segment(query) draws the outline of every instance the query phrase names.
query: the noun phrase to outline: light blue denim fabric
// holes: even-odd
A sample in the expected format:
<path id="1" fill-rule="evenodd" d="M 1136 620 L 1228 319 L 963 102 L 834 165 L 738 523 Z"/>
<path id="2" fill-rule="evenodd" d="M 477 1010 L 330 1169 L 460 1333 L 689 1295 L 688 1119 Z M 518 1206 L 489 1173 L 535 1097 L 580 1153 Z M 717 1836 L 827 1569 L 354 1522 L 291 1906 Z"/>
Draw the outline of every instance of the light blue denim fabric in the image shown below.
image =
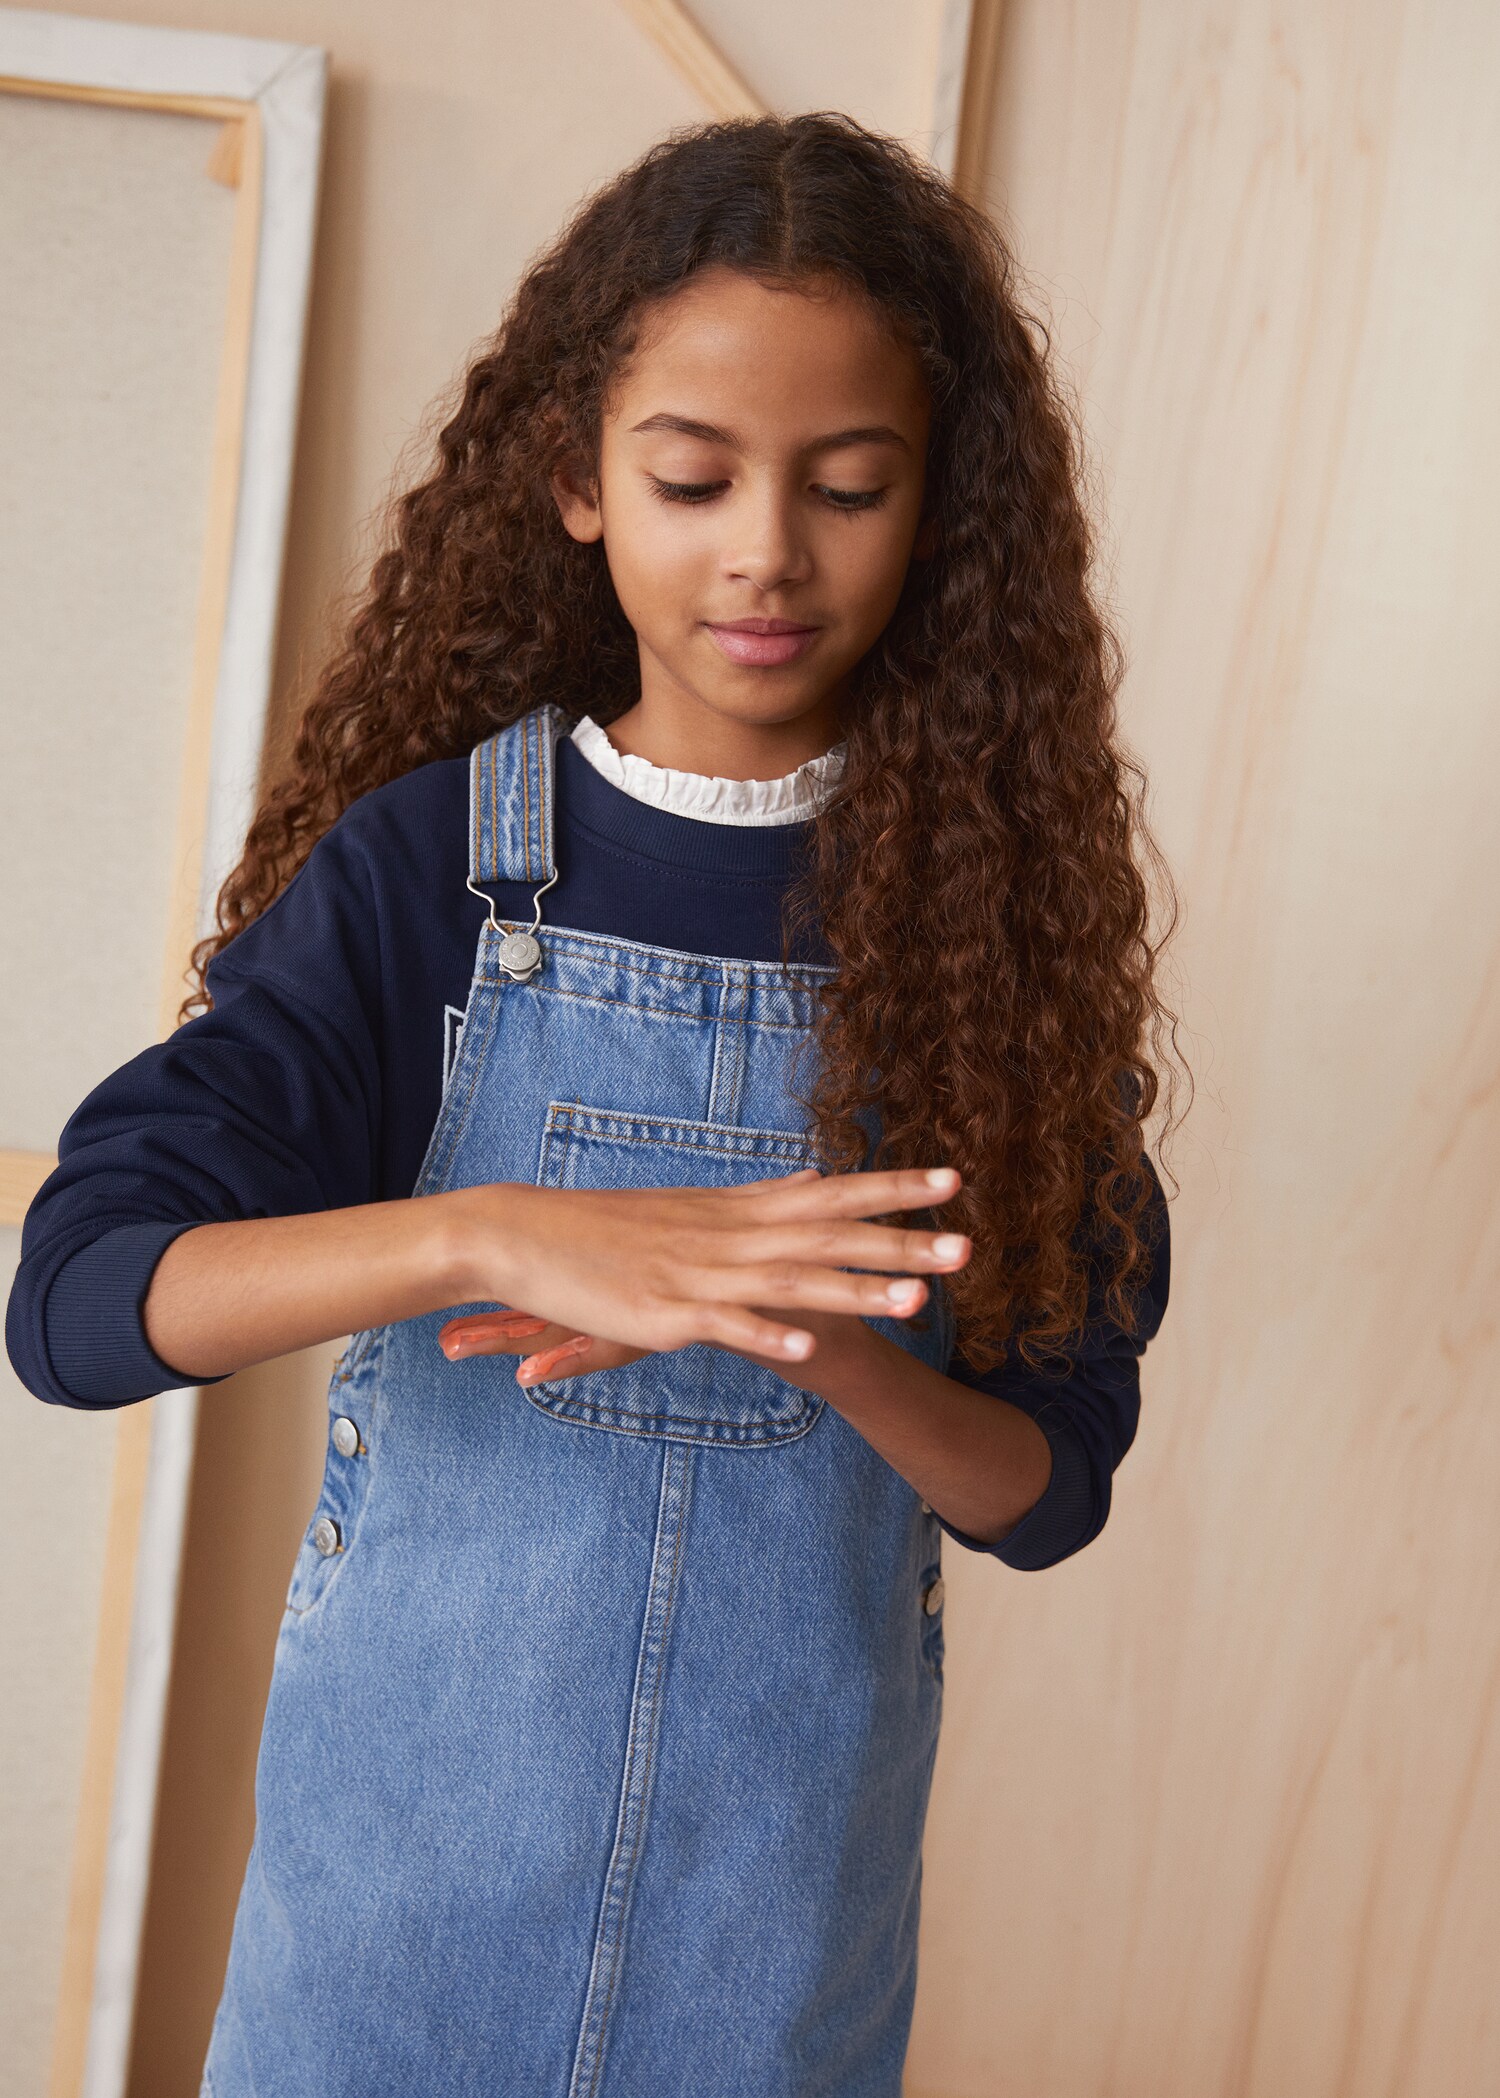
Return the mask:
<path id="1" fill-rule="evenodd" d="M 703 1344 L 523 1391 L 509 1355 L 448 1364 L 436 1341 L 446 1311 L 358 1334 L 332 1376 L 329 1419 L 355 1422 L 361 1447 L 345 1456 L 331 1438 L 323 1489 L 294 1569 L 260 1749 L 257 1826 L 202 2089 L 219 2098 L 899 2098 L 915 1986 L 921 1839 L 941 1716 L 943 1617 L 923 1601 L 939 1570 L 940 1527 L 909 1486 L 833 1408 L 764 1367 Z M 694 955 L 540 924 L 541 969 L 517 982 L 498 964 L 506 920 L 483 929 L 465 1025 L 417 1192 L 504 1180 L 573 1188 L 728 1184 L 816 1163 L 792 1084 L 794 1053 L 810 1041 L 813 970 Z M 550 880 L 553 747 L 566 722 L 546 707 L 480 746 L 473 759 L 472 881 Z M 876 1327 L 941 1370 L 952 1351 L 952 1306 L 938 1286 L 924 1324 L 876 1319 Z M 339 1548 L 320 1553 L 314 1526 L 335 1523 Z"/>

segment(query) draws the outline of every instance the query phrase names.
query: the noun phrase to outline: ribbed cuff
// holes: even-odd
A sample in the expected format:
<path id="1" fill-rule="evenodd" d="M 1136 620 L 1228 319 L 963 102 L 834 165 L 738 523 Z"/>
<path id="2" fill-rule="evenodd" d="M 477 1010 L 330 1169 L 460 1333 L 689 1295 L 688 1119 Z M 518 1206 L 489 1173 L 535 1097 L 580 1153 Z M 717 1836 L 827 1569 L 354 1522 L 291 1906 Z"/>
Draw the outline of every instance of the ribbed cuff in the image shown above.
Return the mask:
<path id="1" fill-rule="evenodd" d="M 943 1531 L 968 1550 L 993 1555 L 1016 1570 L 1042 1570 L 1073 1554 L 1093 1535 L 1095 1491 L 1091 1461 L 1084 1443 L 1058 1407 L 1048 1405 L 1035 1418 L 1049 1441 L 1053 1467 L 1046 1490 L 1018 1524 L 998 1543 L 972 1538 L 938 1516 Z"/>
<path id="2" fill-rule="evenodd" d="M 144 1329 L 143 1308 L 155 1268 L 168 1245 L 197 1220 L 124 1225 L 110 1231 L 75 1253 L 56 1273 L 47 1292 L 44 1314 L 45 1344 L 53 1375 L 78 1406 L 117 1407 L 174 1388 L 223 1380 L 185 1376 L 163 1361 L 151 1347 Z"/>

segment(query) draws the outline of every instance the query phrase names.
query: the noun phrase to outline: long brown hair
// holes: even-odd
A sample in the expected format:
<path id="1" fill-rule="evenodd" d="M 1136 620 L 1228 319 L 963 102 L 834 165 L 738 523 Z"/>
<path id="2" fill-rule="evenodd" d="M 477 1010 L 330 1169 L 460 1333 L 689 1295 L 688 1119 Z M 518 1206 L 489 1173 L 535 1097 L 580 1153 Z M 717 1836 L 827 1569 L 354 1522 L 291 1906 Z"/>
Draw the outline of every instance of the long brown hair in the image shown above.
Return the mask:
<path id="1" fill-rule="evenodd" d="M 1178 917 L 1171 877 L 1143 821 L 1145 777 L 1115 736 L 1122 650 L 1093 595 L 1078 416 L 1050 368 L 1047 329 L 1017 303 L 1015 262 L 995 225 L 903 147 L 835 113 L 718 122 L 668 136 L 587 201 L 523 276 L 499 328 L 467 368 L 428 477 L 395 500 L 381 551 L 218 899 L 217 932 L 195 948 L 187 1013 L 207 1006 L 206 963 L 272 902 L 328 828 L 357 797 L 426 762 L 459 755 L 545 700 L 607 724 L 639 699 L 637 647 L 598 545 L 579 545 L 561 527 L 548 479 L 565 456 L 595 460 L 607 392 L 650 308 L 714 263 L 784 282 L 836 278 L 875 302 L 919 356 L 932 398 L 927 504 L 937 523 L 937 552 L 911 567 L 896 615 L 854 674 L 842 787 L 815 820 L 807 875 L 788 896 L 784 933 L 816 917 L 836 963 L 812 1031 L 818 1069 L 806 1101 L 832 1170 L 857 1168 L 879 1130 L 878 1165 L 952 1163 L 965 1182 L 941 1218 L 974 1236 L 972 1261 L 947 1281 L 967 1359 L 986 1370 L 1018 1348 L 1034 1368 L 1080 1332 L 1095 1287 L 1110 1318 L 1133 1330 L 1149 1254 L 1150 1173 L 1142 1141 L 1177 1022 L 1156 991 L 1157 958 Z M 1140 849 L 1170 908 L 1165 935 L 1154 943 Z"/>

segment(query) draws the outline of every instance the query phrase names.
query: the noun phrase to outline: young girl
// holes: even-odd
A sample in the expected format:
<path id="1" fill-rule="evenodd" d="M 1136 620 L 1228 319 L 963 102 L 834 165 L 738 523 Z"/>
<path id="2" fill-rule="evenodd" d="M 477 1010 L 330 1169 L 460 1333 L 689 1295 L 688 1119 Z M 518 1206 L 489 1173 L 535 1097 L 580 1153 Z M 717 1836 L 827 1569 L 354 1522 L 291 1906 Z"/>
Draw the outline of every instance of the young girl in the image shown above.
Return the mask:
<path id="1" fill-rule="evenodd" d="M 835 115 L 717 124 L 666 141 L 588 202 L 522 281 L 503 327 L 470 368 L 431 477 L 400 500 L 393 533 L 224 890 L 187 1024 L 106 1080 L 75 1113 L 28 1220 L 7 1335 L 20 1375 L 49 1401 L 106 1408 L 352 1332 L 332 1379 L 326 1477 L 290 1582 L 259 1761 L 257 1826 L 203 2088 L 218 2097 L 550 2094 L 563 2098 L 897 2098 L 913 2003 L 921 1839 L 942 1703 L 941 1534 L 1020 1569 L 1049 1566 L 1097 1536 L 1138 1415 L 1138 1361 L 1168 1297 L 1167 1211 L 1143 1141 L 1163 1020 L 1148 938 L 1140 774 L 1114 745 L 1117 648 L 1093 600 L 1072 430 L 990 224 L 904 150 Z"/>

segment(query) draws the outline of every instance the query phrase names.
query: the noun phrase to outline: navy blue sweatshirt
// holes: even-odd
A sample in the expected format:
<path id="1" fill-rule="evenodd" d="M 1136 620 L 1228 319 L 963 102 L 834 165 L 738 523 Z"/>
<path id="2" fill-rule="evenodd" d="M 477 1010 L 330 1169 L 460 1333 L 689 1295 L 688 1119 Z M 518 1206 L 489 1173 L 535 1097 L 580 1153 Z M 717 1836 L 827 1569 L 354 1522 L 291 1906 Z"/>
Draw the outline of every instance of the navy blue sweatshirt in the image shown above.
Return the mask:
<path id="1" fill-rule="evenodd" d="M 300 1213 L 411 1195 L 432 1130 L 467 995 L 485 905 L 467 889 L 468 758 L 434 762 L 359 799 L 325 835 L 276 902 L 209 966 L 213 1007 L 119 1068 L 88 1095 L 61 1133 L 58 1165 L 31 1203 L 6 1318 L 7 1348 L 19 1378 L 41 1399 L 77 1408 L 114 1408 L 191 1381 L 163 1362 L 147 1340 L 141 1312 L 156 1262 L 176 1235 L 202 1222 Z M 566 736 L 558 742 L 554 840 L 560 877 L 543 898 L 543 922 L 709 955 L 778 961 L 782 898 L 811 832 L 811 823 L 750 826 L 701 821 L 643 803 L 615 787 Z M 1027 1571 L 1056 1563 L 1096 1537 L 1108 1516 L 1113 1472 L 1134 1438 L 1139 1412 L 1139 1358 L 1166 1310 L 1170 1254 L 1165 1203 L 1153 1169 L 1158 1249 L 1139 1332 L 1129 1337 L 1091 1306 L 1083 1345 L 1064 1376 L 1041 1377 L 1015 1364 L 981 1375 L 956 1357 L 949 1374 L 1025 1408 L 1048 1435 L 1053 1471 L 1042 1498 L 997 1546 L 942 1525 L 959 1543 Z M 532 922 L 532 891 L 504 882 L 493 888 L 499 916 Z M 816 937 L 793 960 L 832 960 Z"/>

